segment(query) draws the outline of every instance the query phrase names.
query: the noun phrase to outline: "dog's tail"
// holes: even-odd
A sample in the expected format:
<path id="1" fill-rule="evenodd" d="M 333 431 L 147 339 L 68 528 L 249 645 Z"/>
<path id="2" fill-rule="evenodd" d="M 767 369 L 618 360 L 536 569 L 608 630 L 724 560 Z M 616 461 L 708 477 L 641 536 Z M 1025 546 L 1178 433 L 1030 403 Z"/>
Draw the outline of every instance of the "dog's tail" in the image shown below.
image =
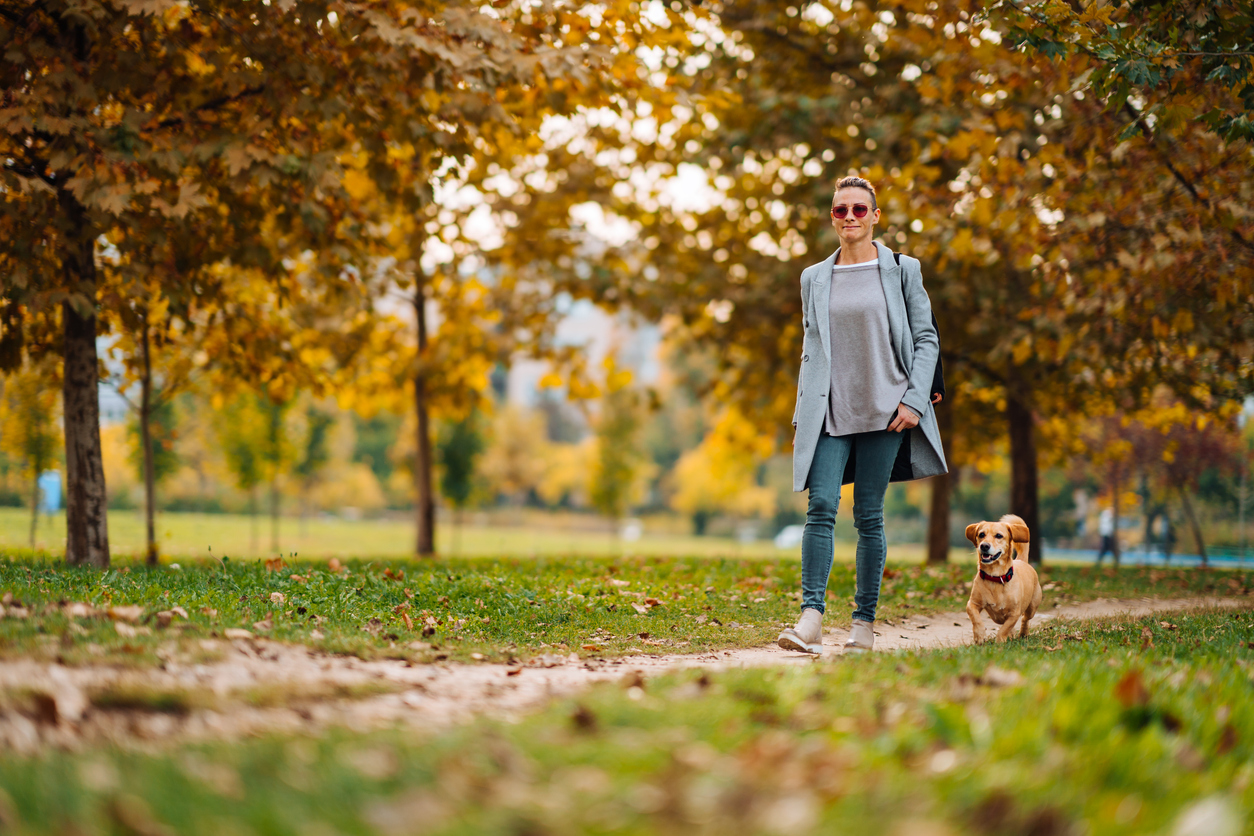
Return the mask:
<path id="1" fill-rule="evenodd" d="M 1000 518 L 999 522 L 1009 525 L 1018 525 L 1027 527 L 1025 521 L 1017 515 L 1011 514 L 1006 514 Z"/>

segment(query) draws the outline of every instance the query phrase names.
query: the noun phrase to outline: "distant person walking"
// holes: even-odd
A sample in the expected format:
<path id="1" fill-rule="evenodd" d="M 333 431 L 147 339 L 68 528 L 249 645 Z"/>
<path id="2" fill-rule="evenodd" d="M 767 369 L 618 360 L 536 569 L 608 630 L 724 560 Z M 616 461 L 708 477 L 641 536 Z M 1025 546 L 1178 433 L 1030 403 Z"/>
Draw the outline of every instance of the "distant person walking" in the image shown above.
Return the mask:
<path id="1" fill-rule="evenodd" d="M 808 509 L 802 543 L 802 614 L 796 626 L 783 631 L 777 643 L 783 648 L 818 654 L 822 652 L 822 620 L 833 554 L 834 525 L 843 484 L 853 483 L 857 579 L 852 628 L 845 652 L 862 652 L 873 648 L 875 615 L 886 554 L 882 507 L 889 482 L 945 474 L 947 468 L 932 405 L 942 397 L 932 392 L 939 355 L 939 340 L 918 259 L 896 255 L 872 237 L 880 214 L 873 185 L 864 179 L 848 176 L 837 183 L 830 214 L 841 246 L 827 259 L 804 270 L 800 278 L 804 335 L 795 414 L 794 491 L 808 490 Z"/>
<path id="2" fill-rule="evenodd" d="M 1111 553 L 1113 561 L 1115 553 L 1114 528 L 1114 515 L 1111 508 L 1106 508 L 1099 514 L 1099 533 L 1101 540 L 1096 562 L 1099 567 L 1105 555 Z"/>

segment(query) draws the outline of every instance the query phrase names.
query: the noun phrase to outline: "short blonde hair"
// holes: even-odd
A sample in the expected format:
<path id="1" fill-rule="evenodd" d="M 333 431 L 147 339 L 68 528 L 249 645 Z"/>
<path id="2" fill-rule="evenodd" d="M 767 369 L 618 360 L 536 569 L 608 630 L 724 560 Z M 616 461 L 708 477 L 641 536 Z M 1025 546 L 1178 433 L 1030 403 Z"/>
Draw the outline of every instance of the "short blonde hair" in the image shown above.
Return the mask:
<path id="1" fill-rule="evenodd" d="M 847 176 L 839 180 L 836 184 L 833 196 L 833 200 L 836 193 L 845 188 L 857 188 L 865 190 L 869 192 L 871 196 L 871 206 L 872 212 L 878 208 L 876 198 L 876 194 L 874 186 L 867 180 L 856 176 Z"/>

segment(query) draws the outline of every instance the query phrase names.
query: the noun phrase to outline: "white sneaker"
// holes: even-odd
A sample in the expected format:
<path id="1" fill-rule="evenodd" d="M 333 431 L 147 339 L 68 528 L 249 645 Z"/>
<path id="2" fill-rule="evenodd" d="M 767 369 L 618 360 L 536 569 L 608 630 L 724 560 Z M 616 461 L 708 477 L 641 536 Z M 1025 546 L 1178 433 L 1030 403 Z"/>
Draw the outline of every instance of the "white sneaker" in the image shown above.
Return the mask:
<path id="1" fill-rule="evenodd" d="M 780 635 L 778 639 L 778 645 L 784 649 L 819 655 L 823 653 L 822 636 L 822 614 L 816 609 L 808 608 L 803 610 L 802 614 L 796 626 L 792 628 L 786 628 Z"/>
<path id="2" fill-rule="evenodd" d="M 872 650 L 875 636 L 872 623 L 857 619 L 853 620 L 849 638 L 844 646 L 844 653 L 863 653 Z"/>

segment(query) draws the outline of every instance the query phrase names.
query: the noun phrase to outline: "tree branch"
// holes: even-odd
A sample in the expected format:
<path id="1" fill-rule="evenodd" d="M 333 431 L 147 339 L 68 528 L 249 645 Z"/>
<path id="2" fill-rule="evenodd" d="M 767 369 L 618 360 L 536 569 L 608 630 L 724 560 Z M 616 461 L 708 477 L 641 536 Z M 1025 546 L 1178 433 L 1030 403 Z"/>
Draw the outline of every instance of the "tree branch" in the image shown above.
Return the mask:
<path id="1" fill-rule="evenodd" d="M 24 26 L 29 18 L 44 7 L 44 0 L 39 0 L 28 5 L 24 14 L 19 16 L 8 10 L 8 9 L 0 5 L 0 15 L 1 15 L 19 26 Z"/>
<path id="2" fill-rule="evenodd" d="M 1156 135 L 1142 114 L 1130 102 L 1125 100 L 1123 108 L 1132 118 L 1150 145 L 1159 156 L 1163 164 L 1173 176 L 1189 193 L 1197 203 L 1204 207 L 1214 219 L 1215 210 L 1210 201 L 1199 193 L 1195 186 L 1175 165 L 1170 156 L 1158 145 Z M 1247 249 L 1254 251 L 1254 244 L 1244 238 L 1237 229 L 1233 228 L 1228 230 L 1237 243 Z"/>
<path id="3" fill-rule="evenodd" d="M 48 185 L 54 187 L 60 186 L 55 179 L 49 176 L 42 171 L 42 166 L 38 167 L 33 164 L 23 166 L 19 164 L 14 160 L 10 159 L 7 163 L 7 167 L 12 171 L 20 176 L 30 179 L 40 179 Z"/>
<path id="4" fill-rule="evenodd" d="M 166 119 L 144 128 L 144 131 L 160 130 L 185 124 L 193 116 L 203 113 L 217 110 L 225 106 L 259 94 L 265 91 L 266 87 L 264 84 L 259 86 L 248 88 L 236 94 L 213 99 L 193 109 L 192 113 L 188 115 Z"/>

